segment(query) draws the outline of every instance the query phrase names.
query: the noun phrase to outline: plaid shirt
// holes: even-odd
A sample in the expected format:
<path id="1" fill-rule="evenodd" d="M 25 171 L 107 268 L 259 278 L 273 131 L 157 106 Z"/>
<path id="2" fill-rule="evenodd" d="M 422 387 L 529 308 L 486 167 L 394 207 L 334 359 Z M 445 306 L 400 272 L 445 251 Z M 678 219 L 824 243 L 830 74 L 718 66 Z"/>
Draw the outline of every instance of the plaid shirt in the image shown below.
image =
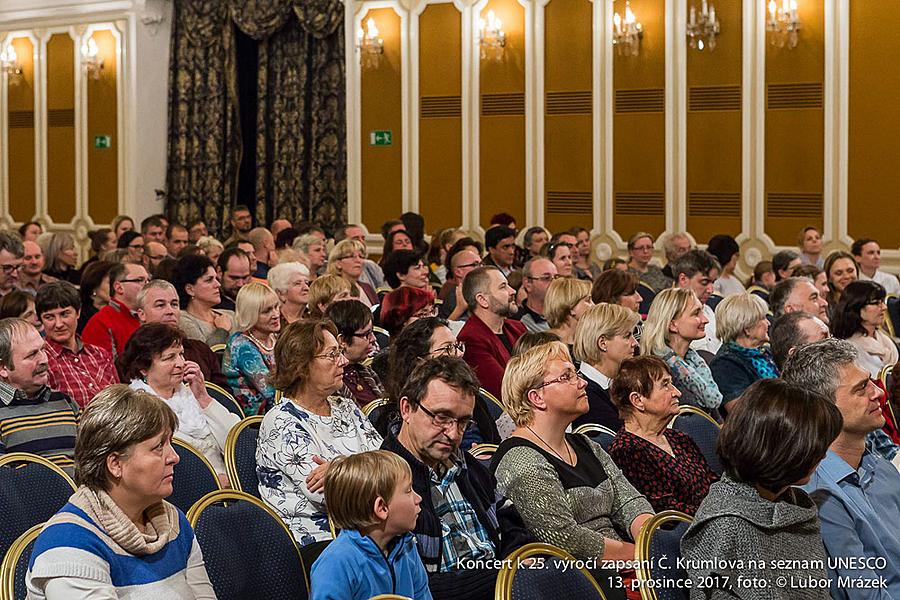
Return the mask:
<path id="1" fill-rule="evenodd" d="M 481 525 L 472 506 L 461 493 L 455 480 L 462 473 L 463 463 L 457 460 L 453 467 L 447 470 L 442 477 L 430 468 L 432 501 L 436 514 L 441 522 L 442 538 L 441 536 L 442 552 L 440 571 L 446 572 L 458 569 L 460 561 L 466 559 L 492 559 L 496 554 L 487 530 Z"/>
<path id="2" fill-rule="evenodd" d="M 93 345 L 83 343 L 79 336 L 76 336 L 77 351 L 73 351 L 51 340 L 46 340 L 46 348 L 49 366 L 49 386 L 70 396 L 83 409 L 96 394 L 108 386 L 120 382 L 110 354 L 107 350 Z"/>
<path id="3" fill-rule="evenodd" d="M 866 449 L 870 452 L 885 459 L 890 462 L 894 459 L 898 452 L 898 446 L 892 440 L 883 430 L 879 428 L 873 431 L 866 436 Z"/>

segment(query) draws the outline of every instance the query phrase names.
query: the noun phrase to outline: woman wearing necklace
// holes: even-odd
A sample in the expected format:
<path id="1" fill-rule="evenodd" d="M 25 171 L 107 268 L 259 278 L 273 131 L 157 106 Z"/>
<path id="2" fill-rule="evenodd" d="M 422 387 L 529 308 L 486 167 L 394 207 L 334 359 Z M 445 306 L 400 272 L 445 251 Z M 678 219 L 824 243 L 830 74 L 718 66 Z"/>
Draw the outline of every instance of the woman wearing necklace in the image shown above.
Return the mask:
<path id="1" fill-rule="evenodd" d="M 185 360 L 183 346 L 184 336 L 180 330 L 170 325 L 161 323 L 144 324 L 130 337 L 123 353 L 116 361 L 124 381 L 129 381 L 132 389 L 148 392 L 162 399 L 177 414 L 178 422 L 174 435 L 192 445 L 203 453 L 215 470 L 223 487 L 229 486 L 225 469 L 223 452 L 228 432 L 239 419 L 222 405 L 211 398 L 206 390 L 203 374 L 197 363 Z"/>
<path id="2" fill-rule="evenodd" d="M 274 402 L 275 390 L 270 381 L 270 373 L 275 364 L 274 348 L 281 325 L 278 296 L 268 285 L 254 282 L 243 286 L 237 294 L 235 320 L 238 331 L 229 338 L 223 358 L 223 372 L 227 378 L 232 391 L 247 416 L 264 414 Z"/>
<path id="3" fill-rule="evenodd" d="M 511 499 L 518 508 L 527 527 L 540 541 L 561 547 L 580 559 L 631 560 L 635 558 L 634 540 L 643 523 L 654 513 L 646 499 L 635 490 L 603 449 L 583 435 L 566 433 L 566 428 L 589 409 L 585 382 L 578 375 L 570 360 L 566 346 L 560 342 L 551 342 L 533 348 L 512 358 L 507 365 L 502 386 L 503 403 L 517 427 L 512 436 L 501 443 L 493 459 L 498 491 Z M 633 576 L 633 571 L 621 573 L 625 579 Z M 639 590 L 635 595 L 628 591 L 629 597 L 640 598 Z"/>
<path id="4" fill-rule="evenodd" d="M 624 361 L 611 386 L 611 397 L 624 419 L 624 425 L 618 432 L 609 449 L 609 454 L 636 489 L 645 495 L 656 511 L 676 510 L 693 515 L 713 484 L 719 477 L 711 470 L 699 448 L 687 434 L 667 427 L 672 418 L 678 414 L 680 393 L 674 385 L 667 365 L 660 358 L 653 356 L 639 356 Z"/>
<path id="5" fill-rule="evenodd" d="M 182 310 L 179 323 L 180 328 L 188 338 L 203 341 L 209 345 L 213 345 L 226 342 L 232 328 L 233 311 L 227 310 L 216 310 L 212 308 L 221 302 L 220 285 L 214 265 L 207 256 L 189 255 L 178 259 L 174 270 L 173 283 L 178 293 L 180 306 Z"/>

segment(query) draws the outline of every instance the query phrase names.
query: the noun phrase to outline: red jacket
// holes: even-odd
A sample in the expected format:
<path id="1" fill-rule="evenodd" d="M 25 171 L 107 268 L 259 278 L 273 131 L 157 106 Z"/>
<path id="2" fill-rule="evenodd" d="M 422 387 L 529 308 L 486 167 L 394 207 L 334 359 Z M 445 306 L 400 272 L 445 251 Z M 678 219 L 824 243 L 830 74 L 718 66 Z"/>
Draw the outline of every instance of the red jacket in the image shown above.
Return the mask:
<path id="1" fill-rule="evenodd" d="M 122 353 L 129 338 L 140 325 L 139 319 L 133 315 L 129 309 L 115 300 L 111 300 L 110 304 L 100 309 L 87 323 L 82 333 L 82 339 L 85 344 L 91 344 L 105 349 L 111 353 L 114 361 Z"/>
<path id="2" fill-rule="evenodd" d="M 499 399 L 501 395 L 501 384 L 506 365 L 510 358 L 510 353 L 494 332 L 478 317 L 472 313 L 459 333 L 458 340 L 466 344 L 464 359 L 474 370 L 482 387 Z M 503 332 L 512 347 L 526 331 L 525 326 L 519 321 L 508 318 L 503 323 Z"/>

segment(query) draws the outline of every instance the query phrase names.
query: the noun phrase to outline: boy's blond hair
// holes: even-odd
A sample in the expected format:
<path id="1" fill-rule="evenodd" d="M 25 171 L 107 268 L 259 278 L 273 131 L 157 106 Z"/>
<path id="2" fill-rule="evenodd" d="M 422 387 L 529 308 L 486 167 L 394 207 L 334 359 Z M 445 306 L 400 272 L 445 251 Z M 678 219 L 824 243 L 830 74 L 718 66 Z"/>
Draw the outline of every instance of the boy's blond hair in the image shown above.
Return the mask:
<path id="1" fill-rule="evenodd" d="M 334 459 L 328 471 L 325 482 L 325 497 L 329 519 L 336 529 L 364 530 L 380 523 L 374 513 L 375 500 L 380 497 L 389 504 L 397 483 L 405 476 L 411 479 L 411 470 L 407 462 L 398 455 L 384 450 L 376 450 L 338 457 Z"/>

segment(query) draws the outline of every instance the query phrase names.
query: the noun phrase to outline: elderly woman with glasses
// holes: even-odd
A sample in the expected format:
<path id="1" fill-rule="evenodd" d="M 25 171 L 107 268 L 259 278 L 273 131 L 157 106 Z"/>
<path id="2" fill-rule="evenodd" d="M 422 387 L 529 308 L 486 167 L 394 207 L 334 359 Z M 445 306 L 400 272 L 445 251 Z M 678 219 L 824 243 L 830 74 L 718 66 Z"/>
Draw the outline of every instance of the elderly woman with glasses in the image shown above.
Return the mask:
<path id="1" fill-rule="evenodd" d="M 282 519 L 298 543 L 303 546 L 319 544 L 308 551 L 307 558 L 321 550 L 331 537 L 323 492 L 325 479 L 331 460 L 338 456 L 379 449 L 382 438 L 352 400 L 335 394 L 343 385 L 343 370 L 347 363 L 343 348 L 337 340 L 338 331 L 330 321 L 305 320 L 292 323 L 282 333 L 275 347 L 275 374 L 272 385 L 283 392 L 283 400 L 267 413 L 260 426 L 256 456 L 260 496 Z"/>
<path id="2" fill-rule="evenodd" d="M 366 249 L 363 243 L 352 239 L 347 239 L 337 243 L 328 256 L 327 273 L 341 277 L 350 283 L 353 296 L 358 297 L 361 302 L 370 308 L 378 303 L 378 297 L 374 287 L 364 282 L 360 281 L 363 271 L 366 255 Z"/>
<path id="3" fill-rule="evenodd" d="M 872 378 L 878 378 L 882 369 L 888 365 L 895 365 L 898 360 L 898 350 L 891 338 L 880 329 L 885 325 L 886 311 L 886 292 L 884 287 L 873 281 L 854 281 L 847 285 L 832 315 L 831 326 L 834 337 L 849 340 L 859 351 L 859 365 L 868 370 Z"/>
<path id="4" fill-rule="evenodd" d="M 644 522 L 652 516 L 653 510 L 645 498 L 638 493 L 603 449 L 584 435 L 566 433 L 567 426 L 589 409 L 585 382 L 577 374 L 564 344 L 552 342 L 531 349 L 510 359 L 502 383 L 503 404 L 518 426 L 510 438 L 501 443 L 493 459 L 498 491 L 513 500 L 530 531 L 541 541 L 563 548 L 580 560 L 633 560 L 635 556 L 634 540 Z M 634 572 L 624 572 L 626 579 Z"/>

